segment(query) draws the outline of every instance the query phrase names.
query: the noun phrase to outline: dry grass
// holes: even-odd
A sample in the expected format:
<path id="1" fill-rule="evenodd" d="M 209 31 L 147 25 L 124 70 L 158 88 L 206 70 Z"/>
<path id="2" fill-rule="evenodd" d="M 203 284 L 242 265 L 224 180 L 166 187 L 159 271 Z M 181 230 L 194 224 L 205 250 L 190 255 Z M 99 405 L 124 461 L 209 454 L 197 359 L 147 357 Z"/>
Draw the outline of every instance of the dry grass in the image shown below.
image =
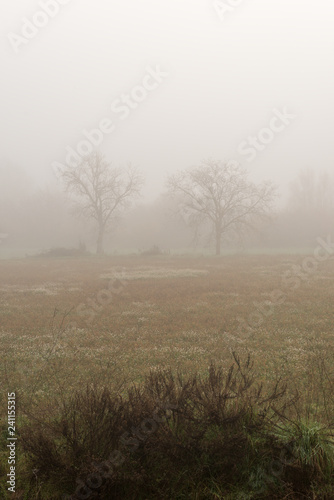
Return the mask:
<path id="1" fill-rule="evenodd" d="M 3 424 L 1 428 L 5 436 L 6 392 L 16 391 L 18 398 L 18 429 L 22 428 L 38 414 L 40 421 L 65 403 L 70 396 L 90 383 L 102 389 L 107 383 L 123 394 L 133 381 L 137 386 L 149 372 L 165 368 L 180 369 L 183 373 L 207 375 L 210 362 L 226 367 L 230 367 L 233 350 L 244 359 L 250 354 L 255 366 L 259 382 L 268 388 L 282 375 L 287 384 L 289 397 L 297 389 L 301 395 L 297 411 L 299 420 L 322 423 L 333 430 L 334 394 L 333 318 L 334 259 L 320 263 L 315 273 L 302 281 L 295 291 L 289 290 L 282 280 L 283 273 L 302 263 L 305 256 L 279 256 L 233 256 L 219 258 L 158 256 L 152 257 L 128 257 L 68 259 L 33 259 L 0 261 L 0 337 L 2 353 L 0 367 L 0 414 Z M 249 333 L 239 329 L 239 317 L 248 320 L 256 310 L 255 304 L 263 303 L 274 289 L 281 290 L 285 298 L 284 303 L 273 305 L 271 314 Z M 98 296 L 117 279 L 124 283 L 108 304 L 98 306 Z M 96 309 L 93 321 L 89 323 L 86 316 L 78 313 L 78 305 L 83 312 L 92 307 Z M 1 453 L 0 470 L 7 459 Z"/>
<path id="2" fill-rule="evenodd" d="M 22 398 L 38 394 L 40 400 L 58 391 L 73 390 L 91 376 L 103 376 L 104 371 L 112 368 L 117 376 L 139 381 L 152 369 L 169 366 L 189 371 L 206 371 L 210 361 L 230 363 L 232 349 L 242 355 L 250 352 L 264 381 L 274 380 L 276 372 L 282 373 L 302 387 L 307 388 L 309 397 L 313 388 L 309 385 L 317 366 L 314 359 L 328 358 L 332 351 L 334 309 L 332 303 L 334 280 L 334 263 L 332 259 L 319 265 L 317 272 L 294 292 L 282 289 L 282 274 L 293 265 L 301 263 L 302 257 L 286 256 L 252 256 L 215 258 L 125 257 L 74 260 L 70 259 L 0 261 L 0 335 L 2 352 L 1 383 L 10 390 L 18 390 Z M 286 302 L 273 308 L 273 313 L 248 336 L 238 333 L 238 317 L 247 318 L 255 311 L 254 302 L 263 302 L 273 290 L 280 287 L 286 294 Z M 89 310 L 88 300 L 96 301 L 97 295 L 113 277 L 123 279 L 124 286 L 109 304 L 97 311 L 92 324 L 76 313 L 76 307 L 83 302 Z M 66 325 L 73 320 L 78 324 L 76 328 L 66 329 Z"/>

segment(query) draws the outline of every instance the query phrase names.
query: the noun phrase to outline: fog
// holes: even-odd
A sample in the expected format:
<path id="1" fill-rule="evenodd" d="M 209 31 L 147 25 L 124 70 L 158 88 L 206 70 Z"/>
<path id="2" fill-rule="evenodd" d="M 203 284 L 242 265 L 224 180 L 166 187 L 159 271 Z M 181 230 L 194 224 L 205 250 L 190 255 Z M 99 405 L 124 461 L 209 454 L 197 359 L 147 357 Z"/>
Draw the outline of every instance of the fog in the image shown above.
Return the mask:
<path id="1" fill-rule="evenodd" d="M 228 248 L 243 250 L 250 248 L 295 248 L 314 247 L 316 237 L 331 232 L 334 209 L 332 130 L 334 69 L 330 62 L 334 44 L 333 24 L 334 4 L 328 0 L 318 5 L 308 0 L 281 1 L 146 0 L 100 1 L 95 5 L 89 0 L 45 0 L 27 2 L 20 0 L 1 4 L 2 35 L 0 47 L 2 70 L 1 88 L 0 213 L 0 257 L 22 256 L 56 247 L 82 247 L 94 252 L 96 233 L 95 221 L 73 212 L 73 199 L 56 172 L 62 166 L 73 166 L 85 151 L 98 150 L 116 168 L 132 164 L 146 177 L 139 195 L 114 220 L 105 236 L 104 247 L 106 253 L 147 251 L 155 247 L 167 252 L 211 252 L 210 227 L 204 223 L 198 236 L 177 211 L 177 202 L 166 189 L 167 176 L 199 165 L 204 159 L 239 162 L 253 183 L 272 182 L 279 188 L 270 220 L 257 225 L 256 230 L 235 239 L 228 237 L 221 243 Z"/>
<path id="2" fill-rule="evenodd" d="M 0 442 L 1 498 L 49 499 L 292 498 L 334 498 L 334 345 L 333 341 L 334 217 L 333 123 L 334 109 L 334 0 L 289 0 L 0 0 L 1 37 L 0 46 L 0 388 Z"/>

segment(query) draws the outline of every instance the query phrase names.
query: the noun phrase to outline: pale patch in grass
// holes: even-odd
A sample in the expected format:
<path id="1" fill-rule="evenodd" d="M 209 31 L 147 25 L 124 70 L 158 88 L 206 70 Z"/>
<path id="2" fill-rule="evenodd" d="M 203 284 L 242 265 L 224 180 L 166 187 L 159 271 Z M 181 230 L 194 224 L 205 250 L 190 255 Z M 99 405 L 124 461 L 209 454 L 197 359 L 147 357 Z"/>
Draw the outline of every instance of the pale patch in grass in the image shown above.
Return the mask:
<path id="1" fill-rule="evenodd" d="M 8 337 L 11 337 L 12 335 L 11 333 L 5 332 L 0 332 L 0 339 Z"/>
<path id="2" fill-rule="evenodd" d="M 148 301 L 144 302 L 132 302 L 132 305 L 140 309 L 150 309 L 155 307 L 155 304 L 151 303 Z"/>
<path id="3" fill-rule="evenodd" d="M 160 315 L 161 313 L 162 312 L 156 309 L 156 305 L 151 303 L 147 301 L 148 302 L 132 302 L 133 309 L 126 310 L 121 313 L 121 316 L 137 316 L 145 314 L 146 315 Z M 141 316 L 146 319 L 145 316 Z M 139 320 L 142 318 L 138 318 Z"/>
<path id="4" fill-rule="evenodd" d="M 121 316 L 136 316 L 138 315 L 138 311 L 134 310 L 130 310 L 126 311 L 123 311 L 121 314 Z"/>
<path id="5" fill-rule="evenodd" d="M 38 286 L 37 285 L 33 286 L 19 285 L 6 285 L 1 288 L 0 287 L 0 291 L 4 292 L 23 293 L 45 294 L 46 295 L 56 295 L 64 288 L 57 283 L 46 283 Z"/>
<path id="6" fill-rule="evenodd" d="M 36 294 L 44 294 L 49 296 L 50 295 L 56 295 L 60 292 L 54 288 L 54 289 L 47 288 L 46 286 L 42 286 L 38 287 L 35 287 L 28 290 Z"/>
<path id="7" fill-rule="evenodd" d="M 223 336 L 224 340 L 228 344 L 230 343 L 234 345 L 235 344 L 240 344 L 245 342 L 245 340 L 239 337 L 233 336 L 235 335 L 230 334 L 227 332 L 223 332 Z"/>
<path id="8" fill-rule="evenodd" d="M 192 277 L 197 277 L 207 275 L 209 271 L 197 269 L 175 269 L 159 268 L 148 266 L 142 266 L 134 270 L 126 270 L 119 274 L 118 271 L 99 275 L 101 279 L 117 279 L 128 280 L 151 279 L 158 279 Z"/>
<path id="9" fill-rule="evenodd" d="M 73 287 L 67 288 L 64 283 L 54 282 L 46 282 L 41 285 L 29 285 L 31 286 L 25 285 L 3 285 L 0 289 L 1 292 L 24 293 L 42 294 L 46 295 L 51 296 L 57 295 L 64 291 L 72 292 L 76 292 L 82 289 L 78 287 Z"/>

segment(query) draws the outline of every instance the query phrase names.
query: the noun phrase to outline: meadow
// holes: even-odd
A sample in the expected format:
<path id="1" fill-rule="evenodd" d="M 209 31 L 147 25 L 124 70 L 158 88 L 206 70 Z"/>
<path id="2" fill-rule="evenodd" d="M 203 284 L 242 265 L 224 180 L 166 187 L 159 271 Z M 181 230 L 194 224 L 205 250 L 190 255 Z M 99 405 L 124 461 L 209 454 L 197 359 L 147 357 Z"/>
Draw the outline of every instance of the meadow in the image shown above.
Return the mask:
<path id="1" fill-rule="evenodd" d="M 306 255 L 233 255 L 218 257 L 192 256 L 131 256 L 68 258 L 31 258 L 0 261 L 0 332 L 1 350 L 0 379 L 1 383 L 0 406 L 2 437 L 1 445 L 5 445 L 7 392 L 16 392 L 18 404 L 18 430 L 36 417 L 52 413 L 67 398 L 91 382 L 100 387 L 106 384 L 124 395 L 128 387 L 139 387 L 149 373 L 157 373 L 168 368 L 190 374 L 208 375 L 210 362 L 229 370 L 235 352 L 244 361 L 249 354 L 255 367 L 257 380 L 266 390 L 280 378 L 287 384 L 287 395 L 293 397 L 298 393 L 298 404 L 294 410 L 305 421 L 316 422 L 330 430 L 332 424 L 334 367 L 333 326 L 334 259 L 328 257 L 310 270 Z M 20 457 L 22 472 L 14 498 L 24 498 L 25 481 L 30 481 L 26 459 L 23 452 Z M 1 474 L 6 473 L 5 450 L 1 456 Z M 35 492 L 33 498 L 48 498 Z M 212 496 L 192 498 L 220 498 Z"/>

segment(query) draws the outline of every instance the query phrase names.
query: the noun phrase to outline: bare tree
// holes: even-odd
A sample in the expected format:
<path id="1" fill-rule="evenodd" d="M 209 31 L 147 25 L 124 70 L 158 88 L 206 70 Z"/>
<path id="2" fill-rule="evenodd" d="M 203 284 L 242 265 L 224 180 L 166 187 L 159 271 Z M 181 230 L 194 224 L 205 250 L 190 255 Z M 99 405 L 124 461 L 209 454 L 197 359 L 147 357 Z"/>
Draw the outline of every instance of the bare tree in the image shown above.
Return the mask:
<path id="1" fill-rule="evenodd" d="M 246 227 L 253 227 L 256 221 L 267 217 L 275 194 L 275 189 L 271 183 L 265 183 L 258 186 L 248 180 L 246 171 L 235 162 L 224 162 L 212 160 L 202 161 L 200 166 L 180 172 L 168 178 L 168 186 L 171 193 L 180 197 L 179 207 L 188 223 L 196 227 L 205 222 L 209 222 L 212 227 L 215 239 L 215 245 L 216 255 L 220 255 L 222 238 L 228 231 L 236 231 L 240 234 L 241 230 Z"/>
<path id="2" fill-rule="evenodd" d="M 103 241 L 106 230 L 110 227 L 112 220 L 120 214 L 129 204 L 132 198 L 139 195 L 141 187 L 143 183 L 143 178 L 139 171 L 130 165 L 126 168 L 113 168 L 110 163 L 106 162 L 104 156 L 97 152 L 93 152 L 83 158 L 82 161 L 75 166 L 62 168 L 59 173 L 66 187 L 66 190 L 74 195 L 75 199 L 75 206 L 77 214 L 90 218 L 96 221 L 98 233 L 97 239 L 96 254 L 103 254 Z"/>
<path id="3" fill-rule="evenodd" d="M 283 226 L 290 241 L 297 245 L 311 246 L 318 235 L 332 232 L 334 211 L 334 176 L 328 171 L 318 171 L 308 168 L 300 171 L 290 184 L 290 191 L 285 211 L 282 215 Z"/>
<path id="4" fill-rule="evenodd" d="M 300 171 L 297 177 L 290 185 L 290 191 L 289 208 L 303 212 L 321 212 L 332 211 L 334 207 L 334 184 L 333 179 L 327 171 L 323 171 L 318 173 L 311 169 L 305 169 Z"/>

